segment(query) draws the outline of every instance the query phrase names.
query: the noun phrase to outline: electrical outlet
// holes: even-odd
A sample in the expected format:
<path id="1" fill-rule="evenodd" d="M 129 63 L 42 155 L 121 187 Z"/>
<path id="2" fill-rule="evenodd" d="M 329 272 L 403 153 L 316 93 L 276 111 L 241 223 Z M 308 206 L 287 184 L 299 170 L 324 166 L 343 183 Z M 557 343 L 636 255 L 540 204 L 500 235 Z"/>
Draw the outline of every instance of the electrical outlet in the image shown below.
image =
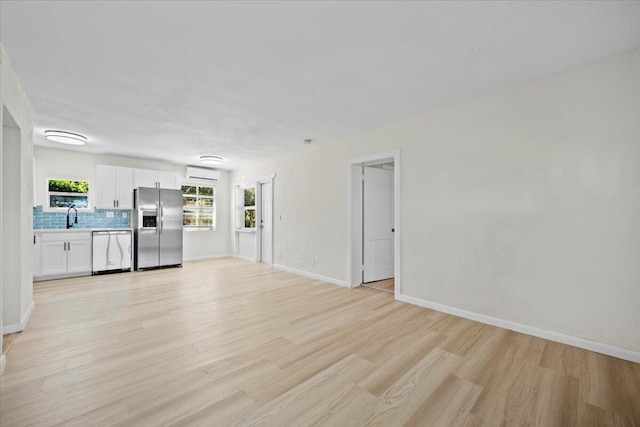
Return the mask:
<path id="1" fill-rule="evenodd" d="M 127 212 L 122 212 L 122 218 L 125 219 L 129 216 L 128 215 Z"/>
<path id="2" fill-rule="evenodd" d="M 106 213 L 106 217 L 109 218 L 114 218 L 114 213 L 113 211 L 109 211 L 107 212 Z"/>

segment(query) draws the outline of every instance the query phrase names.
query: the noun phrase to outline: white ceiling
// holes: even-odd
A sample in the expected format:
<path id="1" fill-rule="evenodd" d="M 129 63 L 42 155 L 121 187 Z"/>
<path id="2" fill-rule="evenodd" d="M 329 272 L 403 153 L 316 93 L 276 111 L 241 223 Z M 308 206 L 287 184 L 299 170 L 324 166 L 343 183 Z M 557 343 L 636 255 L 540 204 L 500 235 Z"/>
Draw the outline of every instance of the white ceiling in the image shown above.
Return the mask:
<path id="1" fill-rule="evenodd" d="M 0 1 L 0 36 L 35 110 L 34 144 L 67 148 L 47 141 L 41 134 L 44 129 L 60 129 L 85 134 L 91 142 L 77 150 L 166 160 L 173 163 L 196 164 L 200 154 L 220 155 L 227 159 L 223 168 L 232 169 L 263 158 L 308 147 L 302 143 L 306 137 L 324 143 L 435 108 L 515 84 L 533 80 L 578 65 L 640 47 L 640 2 L 261 2 L 111 1 Z"/>

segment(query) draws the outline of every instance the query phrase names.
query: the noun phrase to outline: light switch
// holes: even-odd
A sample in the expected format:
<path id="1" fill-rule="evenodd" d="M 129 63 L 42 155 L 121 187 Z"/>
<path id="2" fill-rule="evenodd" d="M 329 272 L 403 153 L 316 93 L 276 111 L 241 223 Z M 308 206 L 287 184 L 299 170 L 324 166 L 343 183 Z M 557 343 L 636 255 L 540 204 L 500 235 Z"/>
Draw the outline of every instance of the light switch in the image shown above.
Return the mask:
<path id="1" fill-rule="evenodd" d="M 114 213 L 113 211 L 109 211 L 107 212 L 106 213 L 106 217 L 109 218 L 114 218 Z"/>

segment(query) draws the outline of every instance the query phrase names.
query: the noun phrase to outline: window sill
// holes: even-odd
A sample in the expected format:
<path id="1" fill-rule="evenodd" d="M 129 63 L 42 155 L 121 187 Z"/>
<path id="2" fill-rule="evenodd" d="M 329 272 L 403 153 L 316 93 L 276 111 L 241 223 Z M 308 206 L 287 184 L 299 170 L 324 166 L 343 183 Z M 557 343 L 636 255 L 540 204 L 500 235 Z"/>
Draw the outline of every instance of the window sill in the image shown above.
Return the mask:
<path id="1" fill-rule="evenodd" d="M 45 213 L 61 213 L 66 214 L 70 211 L 69 208 L 48 208 L 42 207 L 42 212 Z M 78 213 L 92 213 L 94 212 L 94 208 L 76 208 Z M 73 209 L 70 210 L 73 211 Z"/>
<path id="2" fill-rule="evenodd" d="M 236 232 L 245 233 L 255 233 L 256 231 L 256 229 L 254 228 L 240 228 L 235 230 Z"/>
<path id="3" fill-rule="evenodd" d="M 215 228 L 213 227 L 183 227 L 183 231 L 188 232 L 207 231 L 215 231 Z"/>

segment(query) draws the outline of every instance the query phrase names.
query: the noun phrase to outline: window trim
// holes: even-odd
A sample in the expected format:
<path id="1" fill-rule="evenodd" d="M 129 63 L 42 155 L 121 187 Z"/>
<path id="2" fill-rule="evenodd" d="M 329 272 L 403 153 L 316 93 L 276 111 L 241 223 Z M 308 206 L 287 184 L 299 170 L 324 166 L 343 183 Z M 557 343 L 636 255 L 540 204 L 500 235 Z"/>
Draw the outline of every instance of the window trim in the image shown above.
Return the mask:
<path id="1" fill-rule="evenodd" d="M 66 213 L 69 209 L 69 207 L 50 207 L 50 195 L 60 194 L 58 195 L 84 194 L 82 193 L 49 192 L 49 182 L 52 180 L 57 180 L 81 182 L 87 182 L 89 188 L 86 194 L 87 200 L 87 208 L 76 208 L 78 212 L 94 212 L 93 199 L 93 186 L 91 180 L 86 178 L 68 177 L 47 177 L 45 180 L 45 199 L 42 206 L 42 211 L 50 213 Z"/>
<path id="2" fill-rule="evenodd" d="M 207 187 L 213 189 L 213 197 L 212 195 L 213 202 L 211 209 L 213 216 L 212 226 L 191 226 L 183 225 L 183 231 L 186 232 L 209 231 L 215 231 L 217 227 L 217 186 L 213 183 L 207 183 L 192 181 L 182 181 L 180 185 L 180 189 L 184 198 L 185 194 L 182 190 L 183 186 Z M 209 207 L 199 207 L 188 207 L 188 209 L 205 211 Z M 184 211 L 186 207 L 183 201 L 183 221 L 184 219 Z M 195 195 L 196 199 L 200 197 L 199 195 Z M 203 196 L 204 198 L 208 198 L 210 196 Z M 193 195 L 185 195 L 189 197 Z"/>
<path id="3" fill-rule="evenodd" d="M 257 201 L 257 185 L 252 186 L 248 186 L 241 188 L 242 194 L 241 201 L 242 199 L 242 217 L 241 222 L 243 226 L 241 228 L 245 230 L 256 230 L 257 216 L 257 211 L 256 207 Z M 253 189 L 254 195 L 254 206 L 248 206 L 244 205 L 244 201 L 245 191 L 249 189 Z M 245 227 L 245 216 L 247 211 L 254 211 L 254 227 Z"/>
<path id="4" fill-rule="evenodd" d="M 237 186 L 237 192 L 238 202 L 237 206 L 238 210 L 237 218 L 238 226 L 236 226 L 236 230 L 246 232 L 254 232 L 258 227 L 245 227 L 244 224 L 245 212 L 248 210 L 253 210 L 255 213 L 256 225 L 257 223 L 257 216 L 258 212 L 256 208 L 258 200 L 257 199 L 257 186 L 255 182 L 248 182 Z M 254 193 L 256 197 L 254 206 L 244 206 L 244 191 L 252 188 L 254 189 Z"/>

